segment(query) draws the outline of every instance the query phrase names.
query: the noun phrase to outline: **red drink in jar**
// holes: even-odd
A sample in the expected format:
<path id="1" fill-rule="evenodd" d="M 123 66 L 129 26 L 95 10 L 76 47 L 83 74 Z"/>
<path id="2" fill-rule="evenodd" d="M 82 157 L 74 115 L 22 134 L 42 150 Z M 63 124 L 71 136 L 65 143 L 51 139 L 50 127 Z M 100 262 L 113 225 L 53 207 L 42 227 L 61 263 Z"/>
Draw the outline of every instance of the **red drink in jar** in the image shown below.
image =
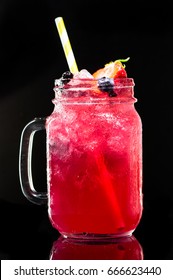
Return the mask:
<path id="1" fill-rule="evenodd" d="M 134 107 L 133 86 L 133 79 L 118 79 L 113 89 L 116 95 L 112 97 L 104 92 L 98 93 L 97 80 L 78 80 L 63 88 L 59 87 L 55 87 L 56 97 L 54 101 L 55 107 L 54 111 L 51 116 L 47 118 L 46 124 L 47 134 L 47 154 L 48 176 L 49 202 L 49 213 L 52 224 L 56 228 L 65 236 L 78 237 L 121 236 L 131 234 L 136 227 L 140 219 L 142 210 L 142 194 L 141 190 L 142 182 L 142 142 L 141 121 Z"/>
<path id="2" fill-rule="evenodd" d="M 131 235 L 139 223 L 142 213 L 142 126 L 140 118 L 134 106 L 135 101 L 134 94 L 134 80 L 126 77 L 126 73 L 120 61 L 115 61 L 114 65 L 106 65 L 104 71 L 113 71 L 113 78 L 101 77 L 103 70 L 96 72 L 96 77 L 91 75 L 87 76 L 85 70 L 80 72 L 80 76 L 62 78 L 56 81 L 54 105 L 54 110 L 50 116 L 45 119 L 40 118 L 33 121 L 24 128 L 21 139 L 20 158 L 20 177 L 23 193 L 30 201 L 40 204 L 48 201 L 48 210 L 51 223 L 65 237 L 88 239 L 111 238 Z M 46 128 L 47 142 L 47 193 L 37 192 L 33 186 L 31 160 L 33 133 Z M 115 69 L 118 74 L 115 78 Z"/>

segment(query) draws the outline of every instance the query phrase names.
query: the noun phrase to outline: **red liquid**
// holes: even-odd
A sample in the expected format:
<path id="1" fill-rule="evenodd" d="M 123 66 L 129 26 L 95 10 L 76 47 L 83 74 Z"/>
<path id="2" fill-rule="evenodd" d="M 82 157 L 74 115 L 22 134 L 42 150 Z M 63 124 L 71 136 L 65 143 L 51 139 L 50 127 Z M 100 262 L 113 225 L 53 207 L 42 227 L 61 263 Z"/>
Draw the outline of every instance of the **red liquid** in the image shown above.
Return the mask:
<path id="1" fill-rule="evenodd" d="M 59 105 L 52 115 L 47 120 L 47 148 L 48 170 L 49 212 L 50 219 L 53 226 L 59 230 L 64 236 L 89 236 L 96 235 L 121 236 L 130 234 L 133 232 L 140 220 L 142 211 L 142 180 L 141 176 L 142 164 L 141 122 L 133 103 L 112 103 L 110 99 L 99 104 L 86 103 L 63 103 Z M 81 97 L 75 100 L 80 101 Z"/>

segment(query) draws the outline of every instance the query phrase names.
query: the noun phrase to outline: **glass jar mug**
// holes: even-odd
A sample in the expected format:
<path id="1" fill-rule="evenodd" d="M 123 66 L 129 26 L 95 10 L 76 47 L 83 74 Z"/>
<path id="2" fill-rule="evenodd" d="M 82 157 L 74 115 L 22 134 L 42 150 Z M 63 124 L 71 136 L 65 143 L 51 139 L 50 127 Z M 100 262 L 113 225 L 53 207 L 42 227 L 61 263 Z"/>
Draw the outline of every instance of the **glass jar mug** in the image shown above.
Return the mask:
<path id="1" fill-rule="evenodd" d="M 139 223 L 142 213 L 142 127 L 141 120 L 135 108 L 134 87 L 134 81 L 130 78 L 118 79 L 111 91 L 98 93 L 97 80 L 89 79 L 77 80 L 73 83 L 62 85 L 59 81 L 55 87 L 54 109 L 51 115 L 46 118 L 37 118 L 27 124 L 22 133 L 21 137 L 19 171 L 22 190 L 27 199 L 36 204 L 48 203 L 48 212 L 51 223 L 64 237 L 80 238 L 87 239 L 111 238 L 131 235 Z M 31 159 L 32 155 L 32 145 L 35 132 L 46 128 L 47 182 L 47 192 L 38 192 L 33 184 Z"/>

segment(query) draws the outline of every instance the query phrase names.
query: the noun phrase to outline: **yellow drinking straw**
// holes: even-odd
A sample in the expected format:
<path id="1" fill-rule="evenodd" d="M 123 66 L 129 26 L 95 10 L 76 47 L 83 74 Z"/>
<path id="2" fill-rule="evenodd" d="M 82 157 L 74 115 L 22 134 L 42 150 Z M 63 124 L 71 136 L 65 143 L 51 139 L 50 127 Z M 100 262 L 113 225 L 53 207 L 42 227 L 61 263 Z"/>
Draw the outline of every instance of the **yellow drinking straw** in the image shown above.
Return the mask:
<path id="1" fill-rule="evenodd" d="M 67 32 L 65 27 L 64 22 L 62 17 L 57 17 L 55 20 L 56 25 L 60 38 L 63 48 L 66 58 L 70 71 L 74 74 L 78 72 L 78 68 L 75 59 L 70 42 Z"/>

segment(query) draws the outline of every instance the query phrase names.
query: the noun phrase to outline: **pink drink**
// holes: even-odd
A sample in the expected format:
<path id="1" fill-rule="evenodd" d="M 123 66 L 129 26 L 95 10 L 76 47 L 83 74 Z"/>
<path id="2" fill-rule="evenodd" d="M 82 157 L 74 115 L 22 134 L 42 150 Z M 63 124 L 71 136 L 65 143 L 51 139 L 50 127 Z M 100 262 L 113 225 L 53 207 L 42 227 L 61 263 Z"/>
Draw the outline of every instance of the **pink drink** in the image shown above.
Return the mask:
<path id="1" fill-rule="evenodd" d="M 142 135 L 141 120 L 134 107 L 135 98 L 133 96 L 133 80 L 128 78 L 117 79 L 114 87 L 115 97 L 109 97 L 107 92 L 99 92 L 96 80 L 80 80 L 55 88 L 56 97 L 54 101 L 55 107 L 54 112 L 48 117 L 46 122 L 47 138 L 47 158 L 49 213 L 52 224 L 61 233 L 65 236 L 78 237 L 103 237 L 122 236 L 131 234 L 135 229 L 140 220 L 142 212 Z"/>

